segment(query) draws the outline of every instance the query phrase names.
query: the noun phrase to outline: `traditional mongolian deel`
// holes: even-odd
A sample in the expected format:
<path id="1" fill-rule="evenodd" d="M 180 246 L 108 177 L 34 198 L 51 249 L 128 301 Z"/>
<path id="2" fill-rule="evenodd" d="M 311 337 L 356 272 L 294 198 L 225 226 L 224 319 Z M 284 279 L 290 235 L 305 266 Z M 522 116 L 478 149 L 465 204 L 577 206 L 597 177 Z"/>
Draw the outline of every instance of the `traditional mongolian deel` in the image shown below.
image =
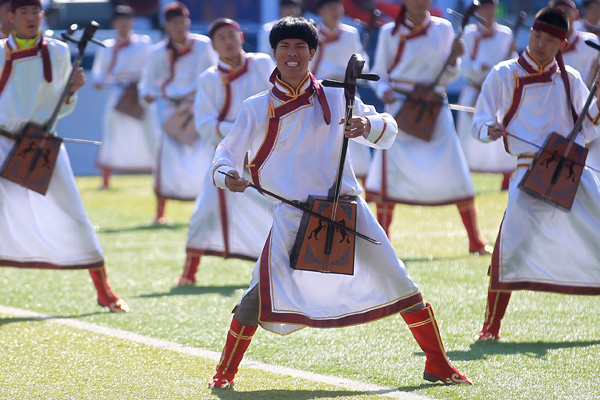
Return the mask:
<path id="1" fill-rule="evenodd" d="M 189 34 L 186 46 L 177 46 L 166 39 L 154 45 L 144 68 L 139 88 L 141 97 L 148 95 L 154 96 L 159 95 L 169 101 L 165 114 L 165 118 L 174 112 L 177 106 L 187 97 L 188 106 L 192 108 L 193 97 L 198 77 L 202 72 L 217 62 L 217 56 L 210 44 L 210 39 L 205 36 L 194 34 Z M 159 140 L 157 165 L 154 172 L 155 180 L 155 191 L 158 197 L 182 200 L 193 201 L 203 186 L 206 175 L 203 170 L 196 167 L 204 160 L 212 157 L 213 147 L 202 140 L 197 140 L 191 145 L 181 142 L 170 134 L 162 134 Z"/>
<path id="2" fill-rule="evenodd" d="M 503 62 L 496 66 L 483 84 L 482 93 L 478 100 L 474 117 L 473 136 L 488 142 L 487 127 L 497 122 L 501 123 L 509 133 L 519 137 L 507 136 L 505 143 L 510 152 L 518 157 L 518 168 L 510 184 L 508 205 L 493 252 L 491 283 L 492 290 L 515 290 L 522 289 L 574 294 L 600 294 L 600 268 L 597 261 L 600 256 L 600 183 L 589 169 L 584 169 L 571 211 L 565 211 L 528 194 L 517 188 L 535 155 L 544 144 L 548 135 L 553 132 L 566 136 L 573 129 L 574 121 L 569 112 L 556 112 L 570 109 L 566 95 L 566 91 L 555 61 L 543 66 L 536 63 L 526 51 L 519 59 Z M 577 71 L 567 66 L 573 106 L 577 113 L 582 109 L 589 92 Z M 595 139 L 600 135 L 598 125 L 600 114 L 594 101 L 589 110 L 581 132 L 576 141 L 580 145 Z"/>
<path id="3" fill-rule="evenodd" d="M 127 39 L 113 38 L 103 41 L 107 48 L 98 48 L 92 70 L 92 77 L 95 84 L 100 85 L 109 91 L 109 95 L 104 116 L 102 139 L 103 144 L 100 149 L 96 163 L 99 168 L 120 172 L 151 172 L 155 163 L 155 148 L 159 133 L 156 105 L 152 104 L 142 107 L 138 102 L 138 96 L 137 85 L 152 45 L 150 38 L 145 35 L 131 34 Z"/>
<path id="4" fill-rule="evenodd" d="M 491 32 L 486 32 L 480 23 L 468 25 L 465 29 L 463 40 L 465 44 L 466 52 L 462 59 L 461 67 L 467 83 L 462 90 L 458 101 L 460 105 L 474 106 L 481 89 L 481 85 L 489 72 L 494 65 L 510 57 L 513 38 L 511 30 L 505 26 L 494 23 Z M 472 136 L 472 114 L 467 112 L 459 112 L 457 122 L 457 129 L 461 145 L 471 171 L 487 173 L 510 173 L 516 169 L 516 158 L 506 151 L 501 140 L 488 144 L 481 143 Z"/>
<path id="5" fill-rule="evenodd" d="M 375 200 L 394 203 L 429 205 L 451 204 L 474 199 L 474 191 L 468 166 L 455 131 L 451 111 L 444 105 L 437 119 L 431 141 L 425 142 L 411 134 L 400 130 L 392 147 L 385 151 L 376 150 L 365 185 L 368 194 Z M 388 24 L 381 28 L 372 71 L 381 76 L 381 80 L 375 84 L 377 95 L 381 98 L 384 92 L 391 89 L 397 93 L 398 101 L 387 106 L 387 111 L 393 115 L 397 114 L 404 103 L 407 95 L 412 92 L 416 84 L 430 84 L 441 70 L 450 53 L 455 34 L 449 21 L 428 15 L 420 27 L 415 27 L 410 20 L 400 26 L 398 33 L 393 33 L 394 23 Z M 453 67 L 449 67 L 436 88 L 437 93 L 445 92 L 445 83 L 456 79 L 460 73 L 459 63 Z"/>
<path id="6" fill-rule="evenodd" d="M 255 261 L 259 256 L 272 224 L 271 209 L 274 202 L 251 189 L 244 193 L 234 193 L 228 190 L 216 188 L 209 177 L 204 183 L 196 201 L 187 240 L 187 253 L 239 258 Z M 196 128 L 204 142 L 214 150 L 218 143 L 229 134 L 243 102 L 247 97 L 267 90 L 271 85 L 268 79 L 275 67 L 271 57 L 258 53 L 246 53 L 241 68 L 235 69 L 221 58 L 218 64 L 205 71 L 198 80 L 194 110 Z M 199 161 L 195 168 L 203 174 L 209 176 L 212 160 L 212 155 L 208 158 Z M 245 175 L 249 180 L 249 174 L 246 169 Z"/>

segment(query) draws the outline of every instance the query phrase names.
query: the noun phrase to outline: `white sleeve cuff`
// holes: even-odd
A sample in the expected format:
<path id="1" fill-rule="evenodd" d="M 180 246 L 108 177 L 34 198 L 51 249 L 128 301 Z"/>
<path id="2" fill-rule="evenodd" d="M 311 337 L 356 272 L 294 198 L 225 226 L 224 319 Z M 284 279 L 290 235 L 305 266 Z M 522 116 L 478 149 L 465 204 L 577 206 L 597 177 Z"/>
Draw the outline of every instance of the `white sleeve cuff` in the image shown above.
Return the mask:
<path id="1" fill-rule="evenodd" d="M 213 184 L 217 187 L 223 189 L 228 189 L 225 182 L 226 177 L 227 176 L 219 172 L 220 170 L 221 172 L 228 173 L 234 170 L 233 169 L 224 165 L 223 165 L 215 169 L 213 175 Z"/>
<path id="2" fill-rule="evenodd" d="M 376 144 L 380 141 L 384 134 L 387 128 L 387 124 L 385 120 L 378 116 L 367 116 L 366 118 L 369 120 L 371 128 L 370 132 L 367 138 L 369 142 Z"/>

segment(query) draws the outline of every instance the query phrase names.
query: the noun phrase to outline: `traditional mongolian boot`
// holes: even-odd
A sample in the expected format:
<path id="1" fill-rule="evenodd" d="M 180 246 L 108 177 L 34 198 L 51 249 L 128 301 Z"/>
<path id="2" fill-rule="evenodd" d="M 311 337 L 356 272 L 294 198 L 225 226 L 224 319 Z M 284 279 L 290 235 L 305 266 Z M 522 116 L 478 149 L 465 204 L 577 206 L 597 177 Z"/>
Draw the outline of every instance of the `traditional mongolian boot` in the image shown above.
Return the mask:
<path id="1" fill-rule="evenodd" d="M 482 329 L 475 337 L 476 340 L 483 341 L 491 341 L 499 339 L 499 332 L 501 324 L 501 321 L 504 316 L 511 296 L 511 292 L 492 291 L 489 288 L 486 309 L 485 321 Z"/>
<path id="2" fill-rule="evenodd" d="M 165 225 L 166 223 L 166 219 L 164 215 L 165 211 L 166 202 L 166 198 L 157 196 L 157 210 L 156 217 L 153 223 L 155 225 Z"/>
<path id="3" fill-rule="evenodd" d="M 198 269 L 201 259 L 201 255 L 187 253 L 186 260 L 184 265 L 184 269 L 181 277 L 176 278 L 173 285 L 181 287 L 193 285 L 196 281 L 195 275 Z"/>
<path id="4" fill-rule="evenodd" d="M 390 227 L 392 222 L 393 212 L 395 204 L 394 203 L 378 202 L 376 203 L 377 211 L 377 217 L 378 221 L 385 231 L 389 239 L 390 237 Z"/>
<path id="5" fill-rule="evenodd" d="M 112 291 L 106 272 L 105 266 L 100 268 L 90 269 L 88 270 L 98 295 L 98 304 L 103 307 L 108 307 L 110 311 L 114 313 L 129 312 L 129 306 Z"/>
<path id="6" fill-rule="evenodd" d="M 503 173 L 503 179 L 501 185 L 501 191 L 507 191 L 509 187 L 510 181 L 510 179 L 512 175 L 512 173 Z"/>
<path id="7" fill-rule="evenodd" d="M 109 189 L 109 183 L 112 173 L 110 169 L 102 169 L 103 183 L 101 187 L 101 189 Z"/>
<path id="8" fill-rule="evenodd" d="M 469 252 L 474 254 L 487 255 L 492 254 L 493 250 L 492 246 L 487 245 L 481 236 L 478 224 L 477 215 L 477 211 L 473 200 L 457 204 L 457 207 L 468 235 L 469 241 Z"/>
<path id="9" fill-rule="evenodd" d="M 415 312 L 401 314 L 411 331 L 417 342 L 426 355 L 426 363 L 423 376 L 425 380 L 432 382 L 441 381 L 446 384 L 473 384 L 453 366 L 447 356 L 444 348 L 438 327 L 431 305 L 427 303 L 425 308 Z"/>
<path id="10" fill-rule="evenodd" d="M 217 367 L 217 373 L 208 383 L 208 388 L 228 388 L 233 386 L 233 380 L 243 356 L 249 345 L 253 336 L 257 329 L 257 327 L 243 325 L 237 321 L 234 316 L 232 320 L 227 336 L 226 343 L 221 355 L 221 358 Z"/>

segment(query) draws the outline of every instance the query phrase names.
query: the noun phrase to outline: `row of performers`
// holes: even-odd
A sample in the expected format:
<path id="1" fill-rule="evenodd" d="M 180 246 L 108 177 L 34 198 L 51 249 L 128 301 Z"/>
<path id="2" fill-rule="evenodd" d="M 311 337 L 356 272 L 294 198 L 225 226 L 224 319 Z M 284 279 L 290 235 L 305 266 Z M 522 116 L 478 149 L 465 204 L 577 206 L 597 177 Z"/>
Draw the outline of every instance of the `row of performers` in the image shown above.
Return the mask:
<path id="1" fill-rule="evenodd" d="M 387 239 L 394 204 L 456 204 L 468 232 L 470 252 L 485 253 L 490 251 L 478 232 L 470 171 L 456 133 L 450 110 L 443 107 L 433 122 L 432 136 L 428 142 L 399 127 L 394 117 L 412 95 L 415 84 L 432 82 L 438 73 L 441 78 L 433 90 L 443 92 L 445 83 L 458 77 L 464 48 L 448 21 L 429 15 L 429 1 L 406 1 L 397 21 L 381 28 L 373 69 L 382 78 L 375 88 L 390 113 L 379 113 L 356 98 L 353 117 L 342 130 L 347 104 L 340 89 L 324 88 L 309 70 L 310 62 L 327 60 L 327 49 L 337 41 L 326 42 L 305 19 L 285 18 L 275 24 L 270 36 L 276 67 L 267 55 L 243 53 L 241 28 L 234 20 L 218 19 L 210 26 L 208 38 L 190 33 L 187 7 L 173 2 L 164 11 L 169 39 L 155 45 L 144 60 L 138 89 L 146 117 L 158 95 L 169 100 L 158 148 L 155 188 L 159 201 L 158 223 L 166 197 L 197 201 L 190 224 L 184 273 L 175 284 L 193 285 L 202 254 L 258 260 L 250 286 L 236 309 L 223 354 L 211 387 L 229 387 L 257 325 L 285 335 L 305 326 L 320 327 L 347 326 L 401 313 L 427 357 L 425 379 L 450 383 L 470 383 L 447 360 L 433 313 Z M 600 294 L 597 241 L 600 231 L 600 183 L 590 169 L 584 169 L 572 210 L 563 211 L 521 191 L 518 185 L 532 158 L 552 131 L 566 134 L 573 125 L 570 113 L 555 112 L 563 108 L 580 114 L 589 91 L 578 72 L 555 58 L 571 33 L 567 15 L 554 7 L 538 12 L 527 49 L 520 57 L 489 67 L 500 60 L 470 63 L 485 78 L 472 120 L 472 135 L 486 142 L 502 137 L 518 162 L 508 186 L 510 202 L 493 252 L 487 319 L 478 339 L 497 339 L 511 290 L 524 289 L 583 294 Z M 117 313 L 128 308 L 110 289 L 99 242 L 84 211 L 66 153 L 62 148 L 47 194 L 43 197 L 1 177 L 0 264 L 25 268 L 90 269 L 101 303 Z M 6 159 L 24 124 L 31 121 L 44 124 L 69 72 L 68 49 L 63 43 L 41 37 L 39 30 L 43 14 L 39 0 L 11 0 L 11 18 L 17 26 L 9 38 L 0 42 L 3 71 L 0 80 L 0 162 Z M 342 196 L 355 198 L 354 227 L 382 243 L 380 248 L 357 238 L 351 274 L 324 274 L 290 268 L 290 256 L 297 238 L 302 213 L 248 189 L 249 182 L 304 204 L 311 195 L 326 196 L 336 178 L 342 133 L 356 142 L 376 149 L 366 177 L 367 196 L 378 203 L 377 221 L 359 195 L 362 191 L 349 159 L 339 179 Z M 139 35 L 117 38 L 99 62 L 106 63 L 106 83 L 115 71 L 126 71 L 148 49 Z M 469 26 L 481 55 L 488 46 L 485 40 L 498 40 L 493 56 L 509 55 L 513 36 L 494 24 Z M 594 141 L 600 134 L 598 104 L 590 106 L 579 140 Z M 117 84 L 112 103 L 131 115 L 108 114 L 118 128 L 136 114 L 135 104 L 125 102 Z M 75 107 L 76 91 L 85 81 L 82 70 L 77 72 L 61 113 L 66 114 Z M 334 60 L 346 62 L 344 42 L 337 43 Z M 554 5 L 568 12 L 573 3 L 557 0 Z M 194 119 L 199 138 L 184 129 Z M 495 2 L 483 0 L 480 12 L 495 7 Z M 130 21 L 130 11 L 123 8 L 118 20 Z"/>

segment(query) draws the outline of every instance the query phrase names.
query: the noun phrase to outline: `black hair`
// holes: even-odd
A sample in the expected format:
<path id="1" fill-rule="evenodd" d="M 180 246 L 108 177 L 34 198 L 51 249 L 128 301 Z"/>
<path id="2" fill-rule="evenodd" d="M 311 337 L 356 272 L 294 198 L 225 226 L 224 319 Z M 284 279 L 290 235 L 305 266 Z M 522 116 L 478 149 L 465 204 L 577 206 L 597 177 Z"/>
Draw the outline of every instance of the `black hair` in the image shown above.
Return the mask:
<path id="1" fill-rule="evenodd" d="M 318 34 L 314 24 L 302 17 L 284 17 L 276 22 L 272 28 L 269 37 L 269 41 L 272 49 L 276 49 L 277 45 L 281 40 L 288 39 L 297 39 L 304 40 L 308 45 L 310 50 L 317 49 L 318 43 Z"/>
<path id="2" fill-rule="evenodd" d="M 557 8 L 547 7 L 540 10 L 535 16 L 534 22 L 542 22 L 548 25 L 550 25 L 564 32 L 564 33 L 568 33 L 569 29 L 569 21 L 567 15 L 563 11 Z"/>

